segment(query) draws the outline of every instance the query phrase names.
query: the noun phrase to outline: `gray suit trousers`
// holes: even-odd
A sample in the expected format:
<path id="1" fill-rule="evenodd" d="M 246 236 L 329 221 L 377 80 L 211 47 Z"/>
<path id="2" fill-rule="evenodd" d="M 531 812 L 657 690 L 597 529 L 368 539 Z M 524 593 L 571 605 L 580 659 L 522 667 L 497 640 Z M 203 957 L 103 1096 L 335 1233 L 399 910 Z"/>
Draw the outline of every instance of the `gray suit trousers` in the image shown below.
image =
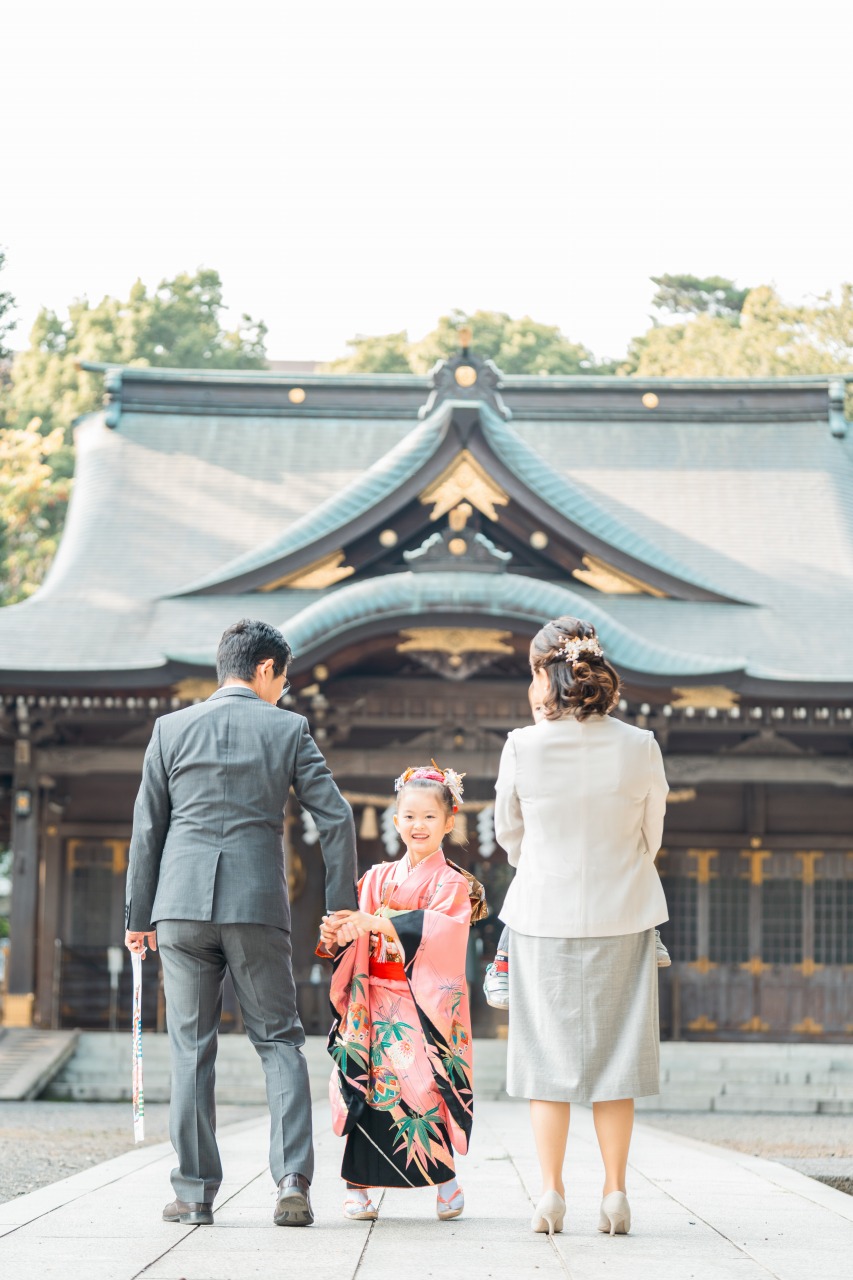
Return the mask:
<path id="1" fill-rule="evenodd" d="M 180 1162 L 170 1178 L 177 1197 L 187 1202 L 212 1202 L 222 1181 L 222 1166 L 215 1135 L 215 1064 L 225 971 L 230 971 L 248 1036 L 262 1060 L 271 1119 L 270 1168 L 276 1183 L 288 1173 L 302 1173 L 310 1182 L 314 1165 L 310 1087 L 306 1062 L 300 1048 L 306 1039 L 297 1013 L 290 933 L 270 925 L 247 923 L 222 924 L 189 920 L 160 920 L 157 925 L 157 938 L 162 962 L 171 1058 L 170 1136 Z"/>

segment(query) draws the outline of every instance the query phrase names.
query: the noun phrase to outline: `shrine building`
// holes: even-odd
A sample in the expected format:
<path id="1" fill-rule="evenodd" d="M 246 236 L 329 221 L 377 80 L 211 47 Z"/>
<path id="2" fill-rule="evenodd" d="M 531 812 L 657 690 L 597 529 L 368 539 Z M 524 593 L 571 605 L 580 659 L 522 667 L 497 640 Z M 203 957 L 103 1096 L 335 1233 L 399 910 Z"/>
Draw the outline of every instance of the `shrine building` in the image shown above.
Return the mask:
<path id="1" fill-rule="evenodd" d="M 492 826 L 494 782 L 506 732 L 528 721 L 528 643 L 542 622 L 565 613 L 592 621 L 625 683 L 617 715 L 657 734 L 671 788 L 660 867 L 672 917 L 662 931 L 674 963 L 660 974 L 663 1036 L 696 1039 L 841 1040 L 853 1033 L 853 465 L 842 379 L 705 380 L 506 376 L 466 346 L 426 377 L 104 368 L 105 406 L 78 423 L 75 485 L 62 542 L 45 584 L 29 601 L 0 610 L 0 775 L 14 859 L 6 1024 L 96 1028 L 128 1024 L 129 966 L 112 1001 L 107 949 L 123 944 L 124 871 L 143 754 L 155 717 L 210 695 L 217 642 L 227 624 L 249 615 L 280 626 L 293 649 L 291 705 L 304 714 L 356 816 L 362 869 L 400 849 L 390 824 L 394 779 L 405 766 L 434 759 L 465 774 L 466 805 L 450 855 L 484 881 L 493 915 L 474 931 L 468 962 L 476 1030 L 496 1035 L 506 1017 L 486 1007 L 479 985 L 500 929 L 496 916 L 511 875 Z M 287 810 L 285 855 L 292 897 L 294 960 L 306 1030 L 326 1030 L 325 974 L 312 956 L 324 885 L 316 831 L 294 798 Z M 162 997 L 149 982 L 147 1018 L 162 1024 Z M 240 1025 L 232 1000 L 224 1019 Z"/>

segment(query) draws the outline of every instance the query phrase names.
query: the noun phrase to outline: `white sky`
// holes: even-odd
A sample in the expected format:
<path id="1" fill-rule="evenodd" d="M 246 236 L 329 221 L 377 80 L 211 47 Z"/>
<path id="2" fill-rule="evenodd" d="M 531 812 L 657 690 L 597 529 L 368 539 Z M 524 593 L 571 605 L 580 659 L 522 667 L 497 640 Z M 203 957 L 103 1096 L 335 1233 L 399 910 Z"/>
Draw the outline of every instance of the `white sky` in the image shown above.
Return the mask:
<path id="1" fill-rule="evenodd" d="M 348 336 L 404 329 L 419 338 L 451 307 L 500 309 L 555 324 L 602 355 L 621 355 L 630 336 L 647 328 L 652 274 L 683 271 L 733 276 L 740 284 L 774 282 L 791 299 L 833 288 L 853 275 L 853 179 L 850 166 L 852 5 L 846 0 L 716 0 L 712 6 L 665 0 L 650 3 L 492 0 L 414 5 L 406 0 L 306 2 L 149 0 L 143 5 L 87 0 L 6 0 L 0 35 L 0 240 L 9 258 L 0 283 L 18 298 L 20 347 L 41 304 L 62 310 L 74 296 L 125 295 L 137 275 L 149 283 L 204 263 L 221 271 L 230 305 L 268 322 L 271 357 L 327 359 L 343 353 Z"/>

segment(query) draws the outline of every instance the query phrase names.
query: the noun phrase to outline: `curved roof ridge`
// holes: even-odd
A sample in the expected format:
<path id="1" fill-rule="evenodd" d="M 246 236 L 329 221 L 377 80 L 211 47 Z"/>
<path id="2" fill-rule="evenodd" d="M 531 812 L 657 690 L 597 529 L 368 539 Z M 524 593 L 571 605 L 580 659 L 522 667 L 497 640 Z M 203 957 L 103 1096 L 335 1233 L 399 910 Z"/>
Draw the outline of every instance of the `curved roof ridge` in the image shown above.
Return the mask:
<path id="1" fill-rule="evenodd" d="M 381 618 L 398 619 L 404 628 L 423 623 L 425 617 L 456 612 L 469 618 L 472 610 L 482 616 L 540 625 L 543 620 L 564 614 L 581 617 L 595 625 L 613 662 L 629 669 L 652 674 L 690 676 L 730 673 L 746 670 L 748 659 L 738 654 L 715 655 L 677 650 L 642 638 L 585 597 L 567 587 L 515 574 L 500 575 L 455 571 L 417 572 L 408 571 L 342 585 L 287 620 L 286 631 L 296 658 L 304 657 L 323 642 L 346 635 L 354 626 Z"/>
<path id="2" fill-rule="evenodd" d="M 712 592 L 731 601 L 731 594 L 719 585 L 694 572 L 631 529 L 578 486 L 571 484 L 514 432 L 511 427 L 486 407 L 481 406 L 480 418 L 487 440 L 505 466 L 554 510 L 570 519 L 592 535 L 627 555 L 637 562 L 658 569 L 688 585 Z"/>
<path id="3" fill-rule="evenodd" d="M 291 524 L 284 533 L 265 545 L 240 556 L 213 572 L 183 588 L 174 595 L 189 595 L 223 585 L 235 577 L 263 568 L 321 540 L 338 529 L 343 529 L 359 516 L 372 507 L 392 489 L 397 488 L 419 470 L 440 444 L 452 413 L 452 407 L 445 404 L 417 425 L 387 453 L 347 487 L 326 499 L 320 505 Z"/>

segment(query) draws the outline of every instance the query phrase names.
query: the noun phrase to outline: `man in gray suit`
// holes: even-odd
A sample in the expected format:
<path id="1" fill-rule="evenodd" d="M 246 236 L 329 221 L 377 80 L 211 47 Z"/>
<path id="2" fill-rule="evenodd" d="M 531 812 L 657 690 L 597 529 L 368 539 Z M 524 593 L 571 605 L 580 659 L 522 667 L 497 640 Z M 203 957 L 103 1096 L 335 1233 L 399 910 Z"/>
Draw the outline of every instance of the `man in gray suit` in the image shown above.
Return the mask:
<path id="1" fill-rule="evenodd" d="M 146 755 L 135 810 L 127 880 L 126 943 L 132 952 L 159 948 L 162 961 L 172 1068 L 170 1134 L 180 1162 L 171 1177 L 176 1199 L 165 1208 L 163 1218 L 180 1223 L 213 1223 L 212 1203 L 221 1183 L 222 1168 L 215 1136 L 214 1068 L 225 971 L 230 971 L 248 1035 L 263 1062 L 271 1117 L 270 1165 L 278 1190 L 274 1219 L 277 1225 L 302 1226 L 314 1222 L 308 1191 L 314 1168 L 308 1070 L 300 1048 L 305 1038 L 296 1007 L 290 935 L 290 911 L 283 853 L 283 814 L 290 787 L 316 822 L 326 867 L 326 910 L 357 909 L 355 832 L 351 808 L 339 791 L 303 717 L 275 706 L 285 691 L 291 651 L 281 632 L 266 623 L 244 619 L 225 630 L 217 654 L 218 690 L 206 701 L 157 719 Z"/>

